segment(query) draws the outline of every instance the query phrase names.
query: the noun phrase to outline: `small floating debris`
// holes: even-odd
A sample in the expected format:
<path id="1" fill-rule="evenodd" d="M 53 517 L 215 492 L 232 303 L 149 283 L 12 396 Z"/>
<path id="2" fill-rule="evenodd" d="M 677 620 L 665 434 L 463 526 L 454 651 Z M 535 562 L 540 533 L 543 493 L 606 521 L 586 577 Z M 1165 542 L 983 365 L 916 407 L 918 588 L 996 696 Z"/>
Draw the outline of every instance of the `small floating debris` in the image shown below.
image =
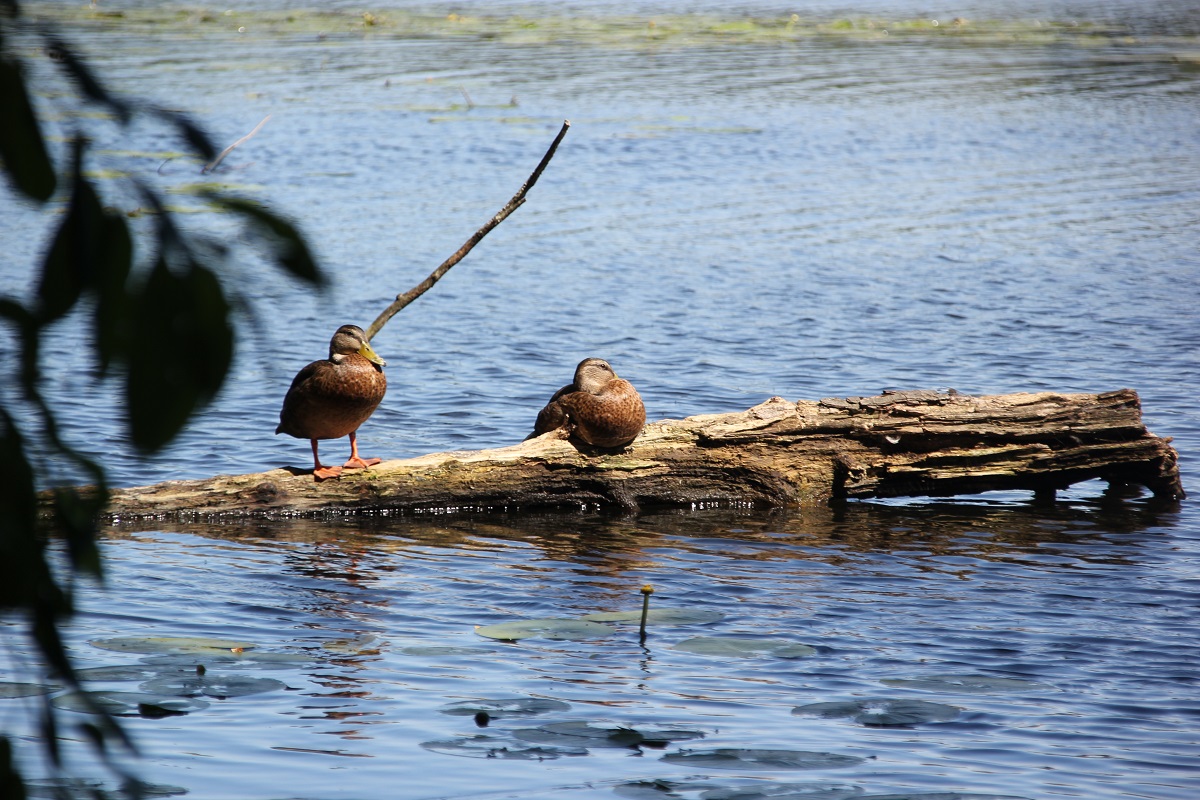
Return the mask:
<path id="1" fill-rule="evenodd" d="M 815 655 L 816 649 L 810 646 L 786 640 L 766 638 L 716 636 L 710 637 L 695 637 L 684 640 L 674 645 L 672 649 L 704 655 L 741 657 L 768 656 L 780 658 L 801 658 Z"/>
<path id="2" fill-rule="evenodd" d="M 694 768 L 746 769 L 761 770 L 796 770 L 838 768 L 858 765 L 866 760 L 860 757 L 824 752 L 745 748 L 717 748 L 706 750 L 683 750 L 665 755 L 660 759 L 666 762 Z"/>
<path id="3" fill-rule="evenodd" d="M 867 699 L 814 703 L 796 707 L 791 711 L 793 715 L 822 717 L 827 719 L 848 718 L 859 724 L 870 727 L 903 727 L 932 722 L 942 722 L 951 720 L 958 716 L 960 709 L 954 706 L 911 699 L 872 698 Z"/>
<path id="4" fill-rule="evenodd" d="M 1053 690 L 1054 687 L 1039 682 L 1022 679 L 997 677 L 979 674 L 947 674 L 908 678 L 881 679 L 881 683 L 891 687 L 941 692 L 949 692 L 971 694 Z"/>
<path id="5" fill-rule="evenodd" d="M 411 645 L 398 648 L 395 652 L 403 655 L 416 656 L 447 656 L 470 655 L 479 655 L 482 651 L 478 648 L 444 645 Z M 489 650 L 485 652 L 493 652 Z"/>
<path id="6" fill-rule="evenodd" d="M 727 780 L 715 779 L 676 781 L 657 779 L 625 783 L 614 787 L 614 794 L 634 800 L 669 800 L 692 795 L 699 800 L 862 800 L 863 790 L 857 786 L 816 782 L 794 783 L 742 778 Z"/>
<path id="7" fill-rule="evenodd" d="M 485 626 L 476 626 L 475 632 L 484 637 L 501 640 L 517 640 L 537 637 L 555 640 L 578 640 L 596 638 L 610 635 L 616 632 L 614 628 L 594 621 L 566 618 L 548 618 L 542 619 L 521 620 Z"/>
<path id="8" fill-rule="evenodd" d="M 440 713 L 458 716 L 475 716 L 482 713 L 493 719 L 516 717 L 531 717 L 546 713 L 567 711 L 572 707 L 568 703 L 554 699 L 519 697 L 495 699 L 462 701 L 449 704 L 438 709 Z"/>

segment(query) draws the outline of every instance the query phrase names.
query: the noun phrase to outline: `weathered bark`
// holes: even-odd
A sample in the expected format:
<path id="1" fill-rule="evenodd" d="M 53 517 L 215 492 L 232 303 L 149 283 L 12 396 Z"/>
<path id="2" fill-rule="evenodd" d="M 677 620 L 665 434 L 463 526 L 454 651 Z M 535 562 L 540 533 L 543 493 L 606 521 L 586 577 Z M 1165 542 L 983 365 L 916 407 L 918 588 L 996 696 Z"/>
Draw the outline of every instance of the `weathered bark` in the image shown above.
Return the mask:
<path id="1" fill-rule="evenodd" d="M 1175 450 L 1145 429 L 1136 392 L 1124 390 L 1099 394 L 1021 394 L 975 397 L 926 391 L 890 393 L 877 397 L 791 402 L 776 397 L 746 411 L 651 423 L 632 445 L 617 454 L 581 449 L 553 433 L 506 448 L 442 453 L 394 461 L 317 484 L 309 471 L 287 468 L 256 474 L 170 482 L 112 492 L 109 520 L 155 517 L 180 519 L 220 515 L 307 515 L 325 513 L 488 511 L 547 508 L 739 505 L 750 506 L 804 506 L 845 498 L 951 495 L 1001 489 L 1025 489 L 1044 494 L 1092 478 L 1146 486 L 1158 497 L 1183 498 Z"/>

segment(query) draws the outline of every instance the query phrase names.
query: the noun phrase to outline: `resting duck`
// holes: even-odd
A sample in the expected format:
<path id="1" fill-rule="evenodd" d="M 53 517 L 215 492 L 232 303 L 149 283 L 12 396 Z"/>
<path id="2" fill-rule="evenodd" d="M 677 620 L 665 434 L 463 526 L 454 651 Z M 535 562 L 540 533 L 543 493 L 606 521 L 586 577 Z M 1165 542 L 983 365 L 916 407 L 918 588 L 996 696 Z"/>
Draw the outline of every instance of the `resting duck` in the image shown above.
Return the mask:
<path id="1" fill-rule="evenodd" d="M 356 430 L 371 416 L 385 395 L 387 381 L 382 369 L 387 363 L 372 350 L 363 330 L 356 325 L 343 325 L 335 333 L 330 343 L 328 359 L 310 363 L 296 375 L 284 399 L 276 434 L 283 433 L 311 440 L 314 462 L 314 478 L 318 481 L 339 476 L 343 469 L 365 468 L 381 462 L 379 458 L 361 458 L 357 451 Z M 349 435 L 352 456 L 342 467 L 321 465 L 318 453 L 318 440 L 335 439 Z"/>
<path id="2" fill-rule="evenodd" d="M 570 436 L 593 446 L 604 448 L 618 448 L 629 444 L 639 435 L 645 425 L 645 409 L 639 394 L 629 382 L 619 378 L 605 359 L 587 358 L 581 362 L 576 369 L 573 383 L 558 390 L 537 416 L 533 437 L 561 428 L 567 429 Z"/>

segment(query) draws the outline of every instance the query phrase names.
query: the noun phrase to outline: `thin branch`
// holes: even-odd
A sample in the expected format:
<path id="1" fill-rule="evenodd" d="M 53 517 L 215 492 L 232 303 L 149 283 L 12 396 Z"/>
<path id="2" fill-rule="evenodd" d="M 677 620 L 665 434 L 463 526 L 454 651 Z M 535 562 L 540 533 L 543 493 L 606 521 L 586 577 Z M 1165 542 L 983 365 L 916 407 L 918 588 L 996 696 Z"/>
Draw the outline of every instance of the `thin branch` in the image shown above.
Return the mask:
<path id="1" fill-rule="evenodd" d="M 206 174 L 215 170 L 217 167 L 230 152 L 257 134 L 260 130 L 271 117 L 271 115 L 267 115 L 264 119 L 259 122 L 251 132 L 236 141 L 227 147 L 211 162 L 201 169 L 201 173 Z"/>
<path id="2" fill-rule="evenodd" d="M 422 282 L 408 291 L 399 295 L 371 324 L 366 331 L 366 339 L 373 339 L 380 329 L 396 314 L 431 288 L 452 267 L 460 261 L 493 229 L 524 203 L 528 192 L 534 186 L 551 159 L 570 126 L 569 120 L 565 120 L 559 132 L 540 162 L 529 178 L 503 208 L 468 239 L 461 247 Z"/>

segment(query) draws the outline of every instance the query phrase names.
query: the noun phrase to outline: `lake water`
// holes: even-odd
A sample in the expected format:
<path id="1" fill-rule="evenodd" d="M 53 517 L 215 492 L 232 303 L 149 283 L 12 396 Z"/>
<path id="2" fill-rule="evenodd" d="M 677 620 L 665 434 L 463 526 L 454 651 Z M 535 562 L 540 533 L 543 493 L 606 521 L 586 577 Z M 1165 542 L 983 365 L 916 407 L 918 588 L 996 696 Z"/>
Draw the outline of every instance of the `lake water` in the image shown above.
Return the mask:
<path id="1" fill-rule="evenodd" d="M 56 329 L 51 393 L 70 439 L 103 458 L 117 486 L 310 463 L 307 442 L 271 435 L 287 383 L 345 321 L 366 326 L 396 294 L 416 284 L 504 204 L 533 168 L 565 118 L 573 128 L 526 204 L 373 341 L 389 365 L 390 394 L 359 436 L 364 454 L 391 458 L 515 443 L 583 356 L 604 356 L 640 389 L 651 419 L 744 409 L 773 395 L 807 400 L 901 388 L 953 388 L 965 393 L 1138 390 L 1151 431 L 1174 438 L 1187 490 L 1197 495 L 1200 364 L 1200 10 L 1195 3 L 977 2 L 951 9 L 878 0 L 784 8 L 765 3 L 460 4 L 466 22 L 405 22 L 403 3 L 371 10 L 382 22 L 364 29 L 356 6 L 347 15 L 282 21 L 268 1 L 171 19 L 138 16 L 150 3 L 101 3 L 128 16 L 90 19 L 45 3 L 111 86 L 193 114 L 223 144 L 272 119 L 213 176 L 201 176 L 164 129 L 146 122 L 124 129 L 93 118 L 97 173 L 159 182 L 196 228 L 231 235 L 187 190 L 211 179 L 266 199 L 302 224 L 334 283 L 316 296 L 248 257 L 229 267 L 258 312 L 223 393 L 166 453 L 146 459 L 126 446 L 111 387 L 90 381 L 73 322 Z M 1191 501 L 1165 505 L 1086 484 L 1046 507 L 1021 494 L 759 513 L 728 508 L 624 517 L 587 514 L 365 518 L 121 527 L 106 534 L 107 586 L 80 586 L 81 613 L 67 634 L 81 667 L 135 666 L 95 688 L 128 691 L 206 663 L 210 696 L 186 715 L 125 720 L 143 755 L 132 764 L 145 779 L 205 798 L 808 797 L 1192 798 L 1200 794 L 1200 515 Z M 640 608 L 642 584 L 653 584 L 652 607 L 711 611 L 722 619 L 579 639 L 489 640 L 474 626 Z M 24 295 L 52 222 L 0 194 L 0 294 Z M 685 12 L 825 21 L 854 16 L 856 29 L 794 35 L 668 33 Z M 868 713 L 895 710 L 886 700 L 922 700 L 942 710 L 898 724 L 791 713 L 805 704 L 860 700 Z M 41 771 L 29 699 L 0 699 L 0 726 L 21 736 L 19 756 L 30 772 Z M 533 717 L 493 715 L 486 728 L 446 706 L 514 698 L 561 701 Z M 9 625 L 0 680 L 40 680 L 27 646 Z M 248 644 L 243 654 L 163 657 L 182 636 Z M 60 712 L 74 772 L 104 778 L 73 727 L 86 715 Z M 587 723 L 594 729 L 676 730 L 676 738 L 637 745 L 559 723 Z M 45 77 L 42 105 L 65 136 L 77 115 Z M 0 392 L 11 392 L 12 340 L 0 337 Z M 275 679 L 244 696 L 226 676 Z M 115 637 L 167 638 L 113 651 Z M 506 21 L 471 23 L 487 7 Z M 950 34 L 956 16 L 976 35 Z M 795 752 L 837 755 L 812 764 Z"/>

